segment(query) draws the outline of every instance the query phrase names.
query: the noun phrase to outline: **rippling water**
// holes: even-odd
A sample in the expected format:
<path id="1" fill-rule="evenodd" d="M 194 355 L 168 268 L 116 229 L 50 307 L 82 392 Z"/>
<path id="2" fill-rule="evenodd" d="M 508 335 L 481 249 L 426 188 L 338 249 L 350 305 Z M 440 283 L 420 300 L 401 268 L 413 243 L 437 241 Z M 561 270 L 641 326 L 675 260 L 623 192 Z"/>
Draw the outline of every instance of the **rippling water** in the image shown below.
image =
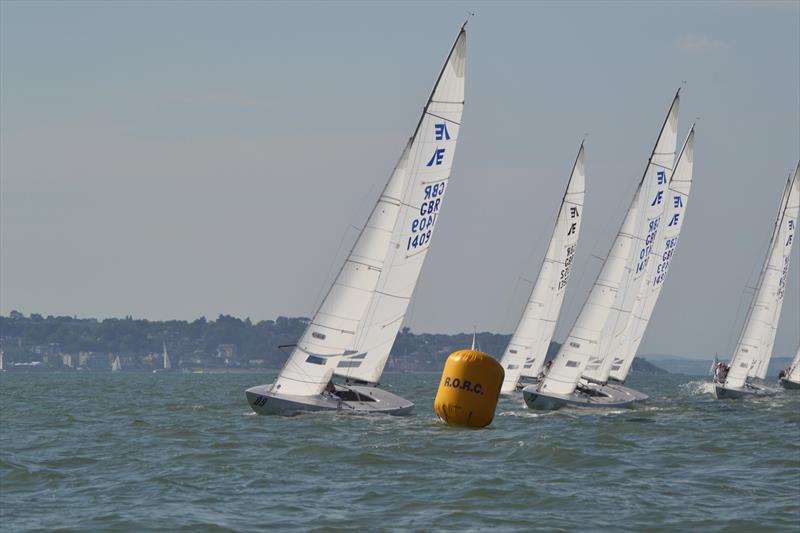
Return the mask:
<path id="1" fill-rule="evenodd" d="M 3 531 L 42 530 L 169 531 L 390 530 L 475 530 L 490 527 L 498 530 L 625 531 L 800 531 L 800 394 L 787 393 L 767 400 L 715 401 L 701 382 L 675 376 L 634 378 L 628 384 L 650 394 L 654 400 L 640 409 L 593 412 L 566 410 L 543 414 L 527 410 L 520 399 L 501 401 L 494 423 L 486 430 L 453 429 L 438 423 L 432 409 L 438 375 L 386 375 L 385 386 L 417 403 L 415 414 L 408 417 L 359 417 L 326 413 L 284 417 L 253 416 L 244 398 L 243 388 L 270 381 L 272 376 L 252 374 L 0 374 L 0 527 Z"/>

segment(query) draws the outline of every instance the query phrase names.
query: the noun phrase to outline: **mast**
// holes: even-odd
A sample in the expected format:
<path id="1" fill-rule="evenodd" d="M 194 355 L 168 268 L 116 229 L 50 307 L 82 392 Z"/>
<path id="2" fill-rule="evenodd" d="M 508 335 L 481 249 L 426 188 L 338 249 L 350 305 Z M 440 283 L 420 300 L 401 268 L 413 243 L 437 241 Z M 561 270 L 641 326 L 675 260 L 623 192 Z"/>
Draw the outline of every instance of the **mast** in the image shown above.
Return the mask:
<path id="1" fill-rule="evenodd" d="M 615 240 L 591 291 L 566 340 L 562 345 L 546 377 L 539 386 L 539 391 L 567 395 L 574 391 L 591 358 L 601 362 L 619 318 L 621 296 L 619 291 L 625 291 L 631 269 L 639 271 L 646 269 L 649 251 L 642 256 L 642 261 L 632 267 L 631 261 L 634 245 L 641 241 L 645 249 L 650 246 L 657 230 L 663 201 L 663 191 L 667 181 L 662 157 L 668 156 L 671 147 L 673 159 L 675 142 L 669 140 L 676 135 L 679 91 L 674 98 L 636 192 Z"/>
<path id="2" fill-rule="evenodd" d="M 500 391 L 505 393 L 514 391 L 521 376 L 536 377 L 541 370 L 561 309 L 578 240 L 584 203 L 585 184 L 584 144 L 581 143 L 565 190 L 546 254 L 541 264 L 537 280 L 532 289 L 527 304 L 501 359 L 501 364 L 505 370 L 505 377 Z"/>

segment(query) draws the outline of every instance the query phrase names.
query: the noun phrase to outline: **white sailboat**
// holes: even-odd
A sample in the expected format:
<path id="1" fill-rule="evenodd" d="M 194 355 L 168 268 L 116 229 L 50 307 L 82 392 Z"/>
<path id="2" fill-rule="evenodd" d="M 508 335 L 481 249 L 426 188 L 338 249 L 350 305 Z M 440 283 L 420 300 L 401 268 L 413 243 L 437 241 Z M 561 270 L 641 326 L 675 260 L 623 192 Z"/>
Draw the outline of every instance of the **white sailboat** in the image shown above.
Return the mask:
<path id="1" fill-rule="evenodd" d="M 750 396 L 766 396 L 777 394 L 777 390 L 763 385 L 755 380 L 763 380 L 766 375 L 783 304 L 791 251 L 795 235 L 800 204 L 800 161 L 790 176 L 784 190 L 769 246 L 756 289 L 730 363 L 725 370 L 715 376 L 715 391 L 717 398 L 738 398 Z"/>
<path id="2" fill-rule="evenodd" d="M 678 92 L 674 97 L 645 171 L 617 236 L 589 295 L 581 311 L 546 376 L 539 384 L 523 388 L 523 398 L 528 406 L 535 409 L 556 409 L 566 405 L 591 406 L 616 406 L 629 404 L 633 399 L 610 390 L 599 391 L 597 385 L 590 384 L 589 379 L 596 379 L 597 384 L 604 385 L 601 377 L 611 363 L 604 360 L 612 345 L 625 330 L 640 284 L 644 281 L 651 253 L 657 238 L 660 220 L 664 210 L 664 196 L 673 167 L 677 137 Z"/>
<path id="3" fill-rule="evenodd" d="M 336 279 L 274 383 L 250 388 L 245 392 L 249 403 L 258 414 L 289 413 L 314 410 L 337 410 L 355 413 L 407 414 L 414 408 L 411 402 L 377 387 L 390 352 L 404 318 L 431 241 L 449 181 L 464 106 L 465 24 L 459 32 L 431 93 L 412 137 Z"/>
<path id="4" fill-rule="evenodd" d="M 163 353 L 162 351 L 163 357 L 163 367 L 160 369 L 154 369 L 152 373 L 166 372 L 171 370 L 171 361 L 170 361 L 165 342 L 162 345 Z"/>
<path id="5" fill-rule="evenodd" d="M 800 390 L 800 347 L 799 345 L 797 352 L 792 361 L 789 367 L 785 370 L 780 378 L 780 383 L 784 388 L 789 389 Z"/>
<path id="6" fill-rule="evenodd" d="M 626 328 L 619 336 L 617 342 L 612 344 L 612 350 L 606 356 L 611 365 L 604 365 L 605 371 L 599 378 L 600 391 L 629 398 L 633 401 L 643 401 L 648 399 L 647 395 L 623 385 L 627 377 L 665 281 L 668 270 L 675 255 L 688 204 L 693 176 L 694 126 L 692 126 L 677 160 L 669 184 L 665 209 L 660 228 L 646 268 L 646 276 L 636 295 Z"/>
<path id="7" fill-rule="evenodd" d="M 111 368 L 112 372 L 117 372 L 122 370 L 122 367 L 119 356 L 116 356 L 112 363 L 112 364 Z"/>
<path id="8" fill-rule="evenodd" d="M 565 191 L 545 258 L 520 320 L 500 361 L 505 371 L 505 376 L 500 393 L 509 394 L 537 380 L 544 363 L 562 305 L 579 236 L 585 193 L 584 145 L 581 144 Z"/>

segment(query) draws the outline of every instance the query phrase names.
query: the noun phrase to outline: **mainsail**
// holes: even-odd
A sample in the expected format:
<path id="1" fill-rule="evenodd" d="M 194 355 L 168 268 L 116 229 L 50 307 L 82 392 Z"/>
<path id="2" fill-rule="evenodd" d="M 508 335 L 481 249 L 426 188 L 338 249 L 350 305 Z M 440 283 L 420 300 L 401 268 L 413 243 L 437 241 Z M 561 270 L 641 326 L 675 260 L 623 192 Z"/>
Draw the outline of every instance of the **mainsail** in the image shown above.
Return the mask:
<path id="1" fill-rule="evenodd" d="M 619 232 L 590 293 L 577 319 L 540 387 L 540 391 L 566 395 L 571 394 L 575 389 L 590 360 L 596 361 L 596 368 L 589 374 L 602 372 L 599 367 L 615 333 L 619 328 L 623 306 L 633 275 L 641 277 L 647 266 L 649 253 L 656 236 L 663 205 L 664 192 L 674 156 L 679 94 L 675 95 L 646 170 L 641 180 Z M 641 244 L 642 248 L 636 262 L 632 261 L 634 248 Z"/>
<path id="2" fill-rule="evenodd" d="M 401 210 L 392 234 L 391 243 L 378 284 L 352 354 L 339 360 L 335 373 L 349 381 L 372 384 L 378 383 L 399 330 L 403 322 L 431 241 L 449 184 L 449 180 L 464 107 L 465 31 L 462 27 L 429 98 L 412 139 L 408 159 L 408 179 L 401 198 Z"/>
<path id="3" fill-rule="evenodd" d="M 800 161 L 794 172 L 790 176 L 783 195 L 764 264 L 743 328 L 736 346 L 725 383 L 727 388 L 742 388 L 748 377 L 765 378 L 774 342 L 783 302 L 792 246 L 797 224 L 798 211 L 800 211 L 800 181 L 799 177 Z"/>
<path id="4" fill-rule="evenodd" d="M 513 392 L 521 376 L 536 377 L 541 369 L 551 340 L 562 305 L 578 240 L 585 193 L 584 147 L 581 143 L 561 205 L 546 254 L 523 314 L 501 359 L 501 364 L 505 370 L 505 376 L 501 392 Z"/>
<path id="5" fill-rule="evenodd" d="M 613 360 L 610 370 L 610 377 L 621 382 L 625 381 L 654 309 L 676 249 L 684 219 L 693 177 L 694 125 L 688 135 L 678 158 L 670 180 L 663 223 L 657 240 L 658 244 L 653 250 L 647 269 L 647 277 L 638 294 L 623 339 L 616 351 L 611 353 Z"/>
<path id="6" fill-rule="evenodd" d="M 170 361 L 165 343 L 163 343 L 163 367 L 166 371 L 167 370 L 171 369 L 171 363 Z"/>

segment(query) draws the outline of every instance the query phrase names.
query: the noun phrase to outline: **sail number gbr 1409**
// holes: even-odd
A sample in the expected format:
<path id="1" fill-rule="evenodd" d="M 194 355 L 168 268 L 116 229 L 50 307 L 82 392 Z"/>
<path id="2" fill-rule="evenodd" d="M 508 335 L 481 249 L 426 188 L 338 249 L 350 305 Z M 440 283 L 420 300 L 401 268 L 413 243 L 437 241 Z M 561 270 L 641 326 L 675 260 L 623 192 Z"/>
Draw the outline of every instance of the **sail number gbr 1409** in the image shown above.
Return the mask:
<path id="1" fill-rule="evenodd" d="M 429 242 L 438 214 L 445 189 L 445 182 L 443 181 L 433 185 L 427 185 L 425 189 L 425 195 L 419 211 L 419 217 L 412 220 L 411 227 L 411 234 L 408 238 L 407 245 L 407 250 L 411 250 L 420 247 Z"/>

